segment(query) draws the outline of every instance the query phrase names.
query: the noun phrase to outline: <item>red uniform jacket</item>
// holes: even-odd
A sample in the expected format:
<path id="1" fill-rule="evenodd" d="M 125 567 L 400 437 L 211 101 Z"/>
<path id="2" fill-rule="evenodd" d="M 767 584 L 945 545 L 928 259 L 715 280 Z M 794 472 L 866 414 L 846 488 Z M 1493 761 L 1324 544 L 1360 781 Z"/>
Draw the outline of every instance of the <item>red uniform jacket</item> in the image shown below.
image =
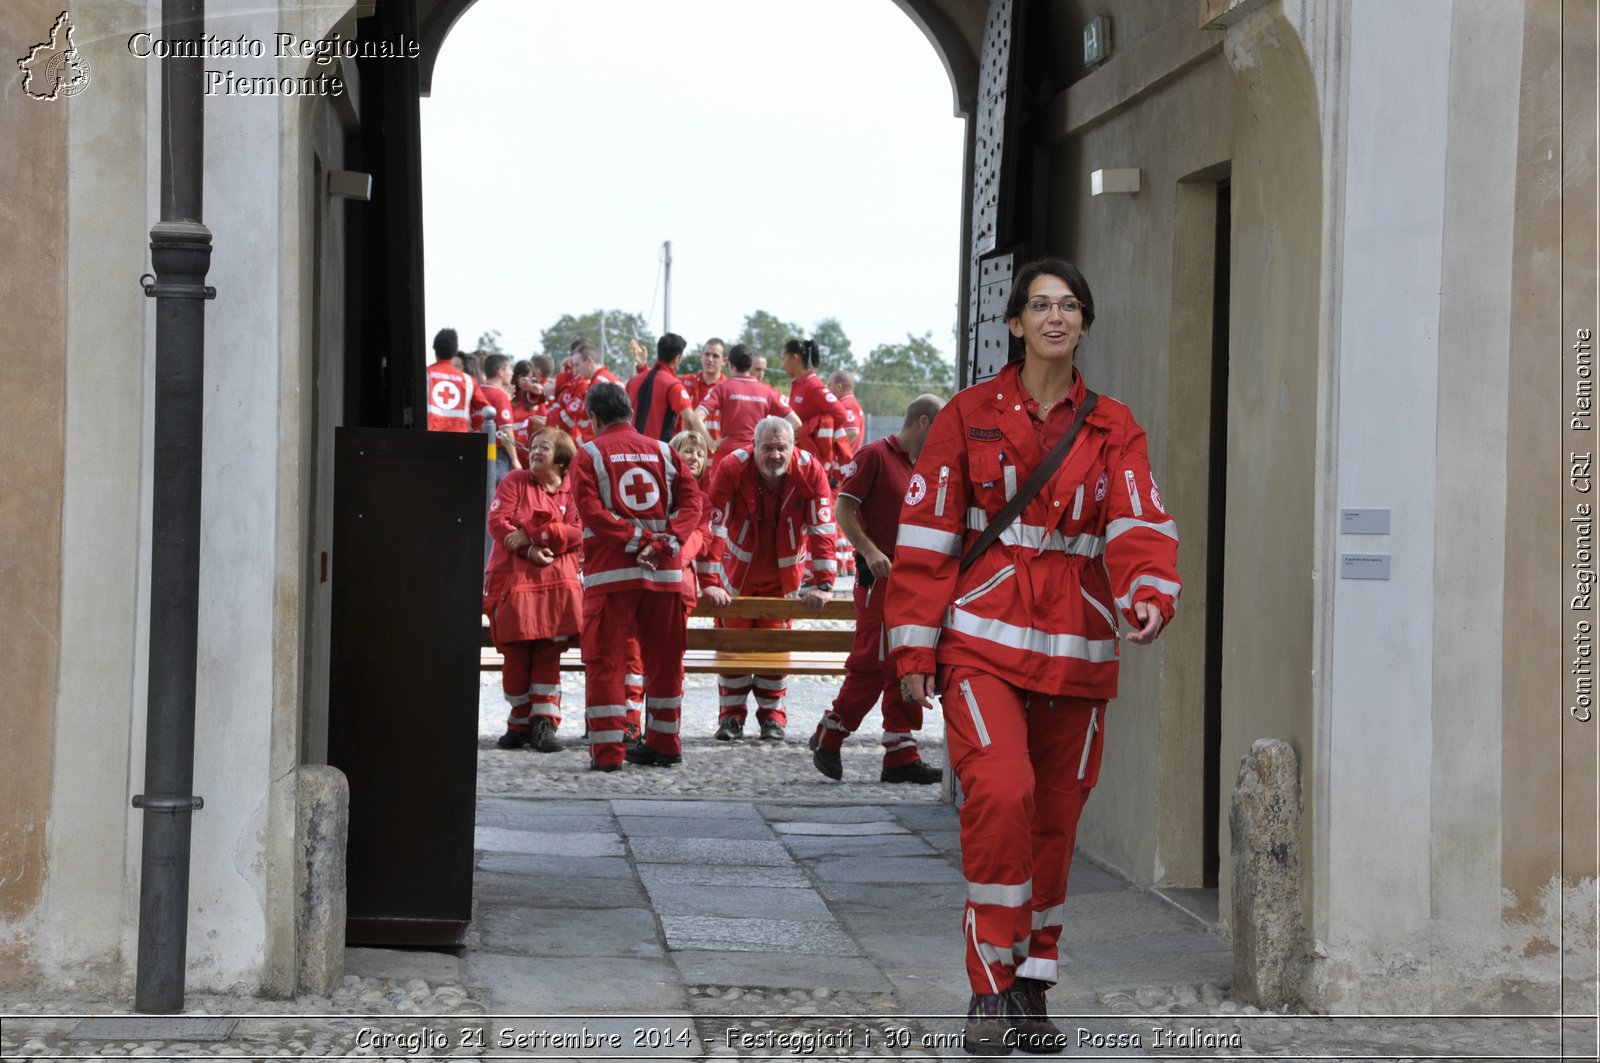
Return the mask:
<path id="1" fill-rule="evenodd" d="M 427 426 L 429 431 L 468 432 L 472 430 L 471 418 L 494 412 L 475 380 L 446 359 L 429 364 L 426 371 Z"/>
<path id="2" fill-rule="evenodd" d="M 789 402 L 768 384 L 750 377 L 736 376 L 727 378 L 715 386 L 699 404 L 708 425 L 716 422 L 721 441 L 716 448 L 718 457 L 736 448 L 752 448 L 755 425 L 766 416 L 786 417 L 790 410 Z"/>
<path id="3" fill-rule="evenodd" d="M 648 437 L 669 441 L 677 432 L 678 415 L 694 406 L 689 390 L 671 368 L 657 361 L 651 368 L 636 374 L 627 382 L 626 389 L 634 409 L 634 427 Z"/>
<path id="4" fill-rule="evenodd" d="M 583 525 L 583 587 L 588 594 L 638 589 L 681 592 L 685 581 L 683 544 L 690 541 L 700 522 L 702 495 L 681 456 L 663 441 L 649 439 L 625 424 L 611 426 L 580 447 L 572 465 L 574 492 Z M 640 549 L 653 544 L 658 564 L 653 570 L 639 563 Z"/>
<path id="5" fill-rule="evenodd" d="M 837 397 L 845 413 L 845 419 L 836 428 L 834 443 L 835 470 L 842 469 L 865 444 L 866 422 L 864 412 L 854 394 L 848 394 Z M 846 432 L 847 428 L 858 431 L 856 438 L 853 443 Z"/>
<path id="6" fill-rule="evenodd" d="M 833 582 L 836 572 L 836 534 L 830 489 L 820 463 L 796 448 L 785 480 L 777 524 L 765 526 L 776 536 L 775 549 L 779 582 L 784 595 L 821 582 Z M 722 587 L 731 594 L 740 595 L 749 581 L 760 526 L 756 518 L 759 473 L 751 451 L 740 448 L 713 471 L 710 493 L 712 539 L 704 563 L 696 566 L 703 583 Z"/>
<path id="7" fill-rule="evenodd" d="M 569 478 L 554 494 L 546 490 L 527 470 L 515 469 L 503 477 L 489 508 L 488 528 L 493 544 L 486 572 L 483 610 L 490 620 L 491 636 L 498 647 L 509 642 L 560 637 L 577 633 L 581 626 L 581 591 L 578 576 L 578 549 L 582 532 Z M 518 528 L 536 544 L 548 547 L 556 556 L 551 564 L 539 565 L 506 549 L 503 541 Z"/>
<path id="8" fill-rule="evenodd" d="M 596 383 L 607 382 L 623 386 L 623 381 L 608 369 L 602 366 L 588 379 L 572 376 L 564 390 L 558 391 L 556 400 L 559 408 L 558 421 L 578 445 L 593 437 L 592 427 L 584 405 L 588 389 Z"/>
<path id="9" fill-rule="evenodd" d="M 933 674 L 939 664 L 977 667 L 1023 689 L 1099 700 L 1116 696 L 1119 651 L 1117 610 L 1133 622 L 1132 603 L 1150 601 L 1170 621 L 1181 587 L 1177 569 L 1177 528 L 1164 509 L 1148 463 L 1145 434 L 1122 403 L 1102 396 L 1055 474 L 1010 527 L 964 574 L 958 571 L 960 556 L 1045 456 L 1033 420 L 1021 406 L 1020 363 L 1011 363 L 993 380 L 962 391 L 937 415 L 905 495 L 885 620 L 898 674 Z"/>
<path id="10" fill-rule="evenodd" d="M 796 434 L 796 447 L 818 456 L 826 470 L 834 465 L 835 439 L 847 421 L 847 415 L 844 407 L 815 371 L 808 371 L 792 381 L 788 402 L 803 424 Z"/>

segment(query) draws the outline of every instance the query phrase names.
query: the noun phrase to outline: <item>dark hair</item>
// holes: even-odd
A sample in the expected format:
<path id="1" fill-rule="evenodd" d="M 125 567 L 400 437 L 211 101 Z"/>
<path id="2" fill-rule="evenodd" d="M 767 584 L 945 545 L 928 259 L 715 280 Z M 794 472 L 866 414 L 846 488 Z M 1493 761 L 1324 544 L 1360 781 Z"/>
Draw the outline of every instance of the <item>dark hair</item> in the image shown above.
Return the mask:
<path id="1" fill-rule="evenodd" d="M 710 345 L 715 345 L 722 347 L 726 350 L 726 345 L 722 339 L 718 337 L 713 337 L 704 341 L 701 347 L 702 354 Z"/>
<path id="2" fill-rule="evenodd" d="M 622 386 L 608 382 L 601 382 L 590 387 L 585 398 L 585 407 L 592 421 L 599 427 L 605 427 L 616 423 L 628 421 L 631 417 L 632 407 L 626 392 Z"/>
<path id="3" fill-rule="evenodd" d="M 532 355 L 526 363 L 518 363 L 528 365 L 531 371 L 541 374 L 545 377 L 551 376 L 555 370 L 554 360 L 550 356 L 541 353 Z"/>
<path id="4" fill-rule="evenodd" d="M 574 342 L 569 353 L 583 356 L 587 359 L 603 363 L 603 358 L 597 346 L 584 338 Z"/>
<path id="5" fill-rule="evenodd" d="M 755 352 L 747 344 L 739 343 L 727 351 L 727 360 L 736 373 L 746 373 L 751 369 Z"/>
<path id="6" fill-rule="evenodd" d="M 686 347 L 686 340 L 681 336 L 675 333 L 667 332 L 657 341 L 657 361 L 661 363 L 669 363 L 679 359 Z"/>
<path id="7" fill-rule="evenodd" d="M 820 349 L 814 340 L 804 340 L 791 338 L 784 344 L 783 353 L 801 355 L 805 365 L 811 368 L 815 368 L 820 365 Z"/>
<path id="8" fill-rule="evenodd" d="M 486 377 L 491 379 L 497 376 L 502 367 L 512 361 L 508 356 L 501 353 L 491 353 L 483 359 L 483 370 Z"/>
<path id="9" fill-rule="evenodd" d="M 433 339 L 432 346 L 436 360 L 446 360 L 455 356 L 459 351 L 459 344 L 457 331 L 453 328 L 445 328 L 438 331 Z"/>
<path id="10" fill-rule="evenodd" d="M 462 362 L 462 370 L 471 377 L 480 382 L 484 380 L 482 373 L 482 365 L 476 352 L 459 352 Z"/>
<path id="11" fill-rule="evenodd" d="M 1031 284 L 1041 276 L 1056 276 L 1065 281 L 1074 295 L 1083 305 L 1082 315 L 1084 332 L 1088 332 L 1095 318 L 1094 300 L 1087 281 L 1077 267 L 1063 259 L 1050 257 L 1028 263 L 1015 274 L 1012 288 L 1006 304 L 1005 317 L 1007 321 L 1021 317 Z"/>
<path id="12" fill-rule="evenodd" d="M 523 398 L 520 386 L 521 381 L 533 375 L 533 365 L 528 359 L 515 361 L 512 370 L 511 393 L 513 402 L 522 402 Z"/>

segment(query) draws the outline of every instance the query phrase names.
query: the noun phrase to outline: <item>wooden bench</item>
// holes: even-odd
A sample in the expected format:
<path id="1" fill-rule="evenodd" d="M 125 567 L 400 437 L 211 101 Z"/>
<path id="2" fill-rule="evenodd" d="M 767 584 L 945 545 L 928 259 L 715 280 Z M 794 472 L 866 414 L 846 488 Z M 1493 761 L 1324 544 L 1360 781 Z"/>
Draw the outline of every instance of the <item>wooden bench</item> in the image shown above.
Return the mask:
<path id="1" fill-rule="evenodd" d="M 782 674 L 841 675 L 854 638 L 854 605 L 849 597 L 834 597 L 820 610 L 812 610 L 797 598 L 738 597 L 719 611 L 697 607 L 692 616 L 752 619 L 814 619 L 852 622 L 852 627 L 840 629 L 750 629 L 691 626 L 687 629 L 688 648 L 684 664 L 687 673 Z M 482 625 L 480 671 L 500 671 L 503 660 L 490 641 L 487 619 Z M 560 665 L 564 671 L 583 671 L 583 663 L 576 647 L 563 654 Z"/>

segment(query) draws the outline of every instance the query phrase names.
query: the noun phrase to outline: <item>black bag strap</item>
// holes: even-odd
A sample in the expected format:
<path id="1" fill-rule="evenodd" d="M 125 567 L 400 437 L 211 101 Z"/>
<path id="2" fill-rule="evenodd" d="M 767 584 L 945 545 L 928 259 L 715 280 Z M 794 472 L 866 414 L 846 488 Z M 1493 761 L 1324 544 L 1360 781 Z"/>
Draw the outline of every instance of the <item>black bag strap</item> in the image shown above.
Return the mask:
<path id="1" fill-rule="evenodd" d="M 991 520 L 960 561 L 959 571 L 965 572 L 988 547 L 1004 533 L 1026 507 L 1038 494 L 1060 466 L 1087 417 L 1097 403 L 1099 395 L 1086 388 L 1084 398 L 1078 409 L 1071 425 L 1023 485 Z"/>

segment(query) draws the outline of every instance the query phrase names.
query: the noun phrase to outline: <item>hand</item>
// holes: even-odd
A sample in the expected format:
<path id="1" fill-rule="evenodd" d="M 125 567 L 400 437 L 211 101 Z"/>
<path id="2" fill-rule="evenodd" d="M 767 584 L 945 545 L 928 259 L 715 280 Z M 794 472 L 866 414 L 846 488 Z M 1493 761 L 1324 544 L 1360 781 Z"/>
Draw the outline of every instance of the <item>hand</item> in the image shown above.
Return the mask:
<path id="1" fill-rule="evenodd" d="M 1151 643 L 1158 637 L 1164 623 L 1161 611 L 1150 601 L 1140 601 L 1133 604 L 1133 612 L 1142 625 L 1138 630 L 1132 631 L 1127 636 L 1128 640 L 1136 644 L 1143 645 Z"/>
<path id="2" fill-rule="evenodd" d="M 864 555 L 869 569 L 875 581 L 880 581 L 888 577 L 891 567 L 891 561 L 882 551 L 875 548 L 870 553 Z"/>
<path id="3" fill-rule="evenodd" d="M 656 571 L 659 567 L 659 558 L 655 547 L 651 545 L 638 552 L 637 559 L 639 566 L 648 571 Z"/>
<path id="4" fill-rule="evenodd" d="M 513 552 L 519 552 L 532 541 L 521 529 L 515 529 L 504 539 L 504 546 Z"/>
<path id="5" fill-rule="evenodd" d="M 544 566 L 553 563 L 555 553 L 547 546 L 533 546 L 527 555 L 529 560 L 537 565 Z"/>
<path id="6" fill-rule="evenodd" d="M 719 609 L 729 604 L 731 598 L 727 591 L 719 586 L 704 586 L 701 591 L 700 595 L 708 607 L 714 609 Z"/>
<path id="7" fill-rule="evenodd" d="M 635 339 L 629 339 L 629 346 L 637 368 L 642 369 L 646 367 L 648 363 L 648 351 Z"/>
<path id="8" fill-rule="evenodd" d="M 805 590 L 801 596 L 801 601 L 809 608 L 820 611 L 824 608 L 831 599 L 831 594 L 816 588 Z"/>
<path id="9" fill-rule="evenodd" d="M 900 682 L 902 697 L 925 708 L 930 708 L 930 700 L 934 693 L 934 676 L 927 674 L 913 673 L 902 677 Z"/>

